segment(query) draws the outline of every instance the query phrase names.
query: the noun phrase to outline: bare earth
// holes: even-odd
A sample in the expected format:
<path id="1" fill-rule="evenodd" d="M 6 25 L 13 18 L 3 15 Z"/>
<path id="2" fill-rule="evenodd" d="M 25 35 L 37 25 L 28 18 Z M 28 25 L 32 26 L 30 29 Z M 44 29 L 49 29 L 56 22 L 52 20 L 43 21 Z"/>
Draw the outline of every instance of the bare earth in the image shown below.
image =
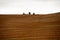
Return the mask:
<path id="1" fill-rule="evenodd" d="M 60 40 L 60 13 L 55 14 L 43 15 L 0 15 L 0 40 Z"/>

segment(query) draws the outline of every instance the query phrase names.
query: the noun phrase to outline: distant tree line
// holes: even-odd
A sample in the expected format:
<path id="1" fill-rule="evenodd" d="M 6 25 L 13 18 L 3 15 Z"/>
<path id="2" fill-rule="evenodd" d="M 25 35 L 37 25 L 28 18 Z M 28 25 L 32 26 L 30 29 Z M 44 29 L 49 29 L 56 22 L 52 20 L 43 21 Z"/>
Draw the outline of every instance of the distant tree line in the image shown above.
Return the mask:
<path id="1" fill-rule="evenodd" d="M 27 13 L 30 15 L 31 15 L 31 12 Z M 23 15 L 26 15 L 24 12 Z M 35 13 L 32 14 L 35 15 Z"/>

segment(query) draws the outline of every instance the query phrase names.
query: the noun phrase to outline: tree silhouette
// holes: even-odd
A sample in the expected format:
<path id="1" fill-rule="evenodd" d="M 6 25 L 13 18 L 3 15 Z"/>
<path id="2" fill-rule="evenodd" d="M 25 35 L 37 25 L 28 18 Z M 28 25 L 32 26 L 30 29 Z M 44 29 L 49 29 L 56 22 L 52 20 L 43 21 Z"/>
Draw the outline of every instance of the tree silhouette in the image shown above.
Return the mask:
<path id="1" fill-rule="evenodd" d="M 22 14 L 25 15 L 25 13 Z"/>
<path id="2" fill-rule="evenodd" d="M 35 15 L 35 13 L 32 14 Z"/>
<path id="3" fill-rule="evenodd" d="M 31 12 L 29 12 L 29 15 L 31 15 Z"/>

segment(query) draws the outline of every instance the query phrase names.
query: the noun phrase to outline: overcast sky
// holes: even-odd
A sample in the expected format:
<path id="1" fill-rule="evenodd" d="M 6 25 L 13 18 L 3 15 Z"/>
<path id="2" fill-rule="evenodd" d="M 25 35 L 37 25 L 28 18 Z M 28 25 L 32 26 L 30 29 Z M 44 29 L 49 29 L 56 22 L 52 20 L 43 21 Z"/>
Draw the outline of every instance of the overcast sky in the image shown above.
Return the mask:
<path id="1" fill-rule="evenodd" d="M 23 12 L 27 14 L 29 13 L 27 12 L 31 12 L 31 13 L 35 12 L 37 14 L 42 14 L 40 13 L 45 14 L 57 12 L 60 12 L 60 4 L 59 6 L 60 2 L 59 0 L 0 0 L 0 15 L 2 12 L 3 14 L 7 13 L 5 14 L 9 13 L 7 14 L 12 13 L 10 14 L 14 13 L 13 14 L 19 13 L 17 14 L 22 14 Z"/>

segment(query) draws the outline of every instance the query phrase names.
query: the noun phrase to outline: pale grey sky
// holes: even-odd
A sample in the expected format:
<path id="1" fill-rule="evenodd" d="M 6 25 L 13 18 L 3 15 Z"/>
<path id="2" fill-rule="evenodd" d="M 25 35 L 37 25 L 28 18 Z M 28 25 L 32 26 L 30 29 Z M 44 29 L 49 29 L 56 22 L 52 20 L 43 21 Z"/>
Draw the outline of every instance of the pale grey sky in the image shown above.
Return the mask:
<path id="1" fill-rule="evenodd" d="M 34 12 L 38 14 L 42 13 L 43 14 L 53 13 L 56 12 L 60 12 L 60 4 L 59 6 L 60 2 L 59 0 L 0 0 L 0 14 L 3 13 L 3 14 L 7 13 L 5 14 L 9 13 L 7 14 L 11 13 L 12 15 L 12 13 L 16 14 L 16 13 L 20 14 L 21 13 L 22 15 L 23 12 L 28 13 L 29 12 L 33 13 Z"/>

